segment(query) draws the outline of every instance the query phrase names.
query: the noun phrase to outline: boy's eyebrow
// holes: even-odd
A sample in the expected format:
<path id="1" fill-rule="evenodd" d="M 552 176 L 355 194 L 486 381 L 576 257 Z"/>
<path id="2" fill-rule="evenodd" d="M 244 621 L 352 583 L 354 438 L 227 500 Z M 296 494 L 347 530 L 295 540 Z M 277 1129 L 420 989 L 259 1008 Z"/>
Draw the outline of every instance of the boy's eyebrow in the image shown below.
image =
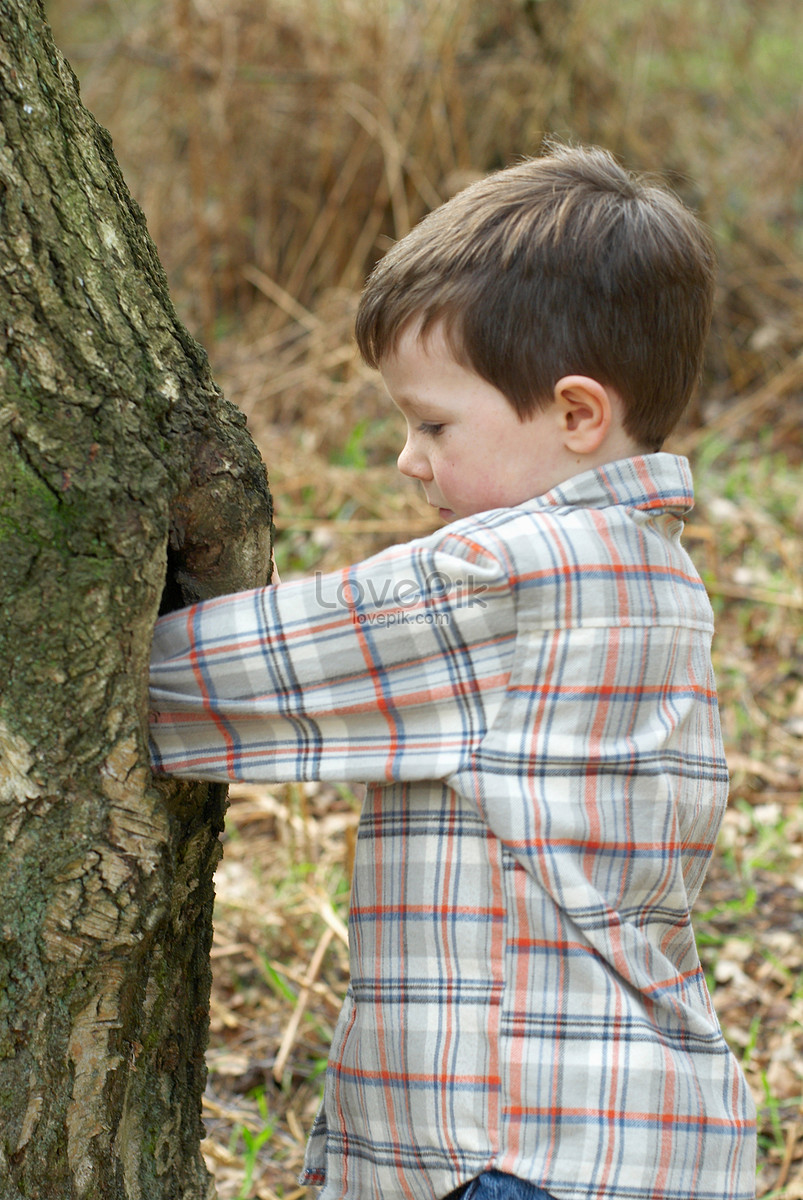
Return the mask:
<path id="1" fill-rule="evenodd" d="M 421 399 L 405 395 L 391 398 L 396 407 L 403 411 L 405 410 L 414 416 L 422 418 L 432 415 L 442 415 L 443 411 L 438 406 L 437 400 Z"/>

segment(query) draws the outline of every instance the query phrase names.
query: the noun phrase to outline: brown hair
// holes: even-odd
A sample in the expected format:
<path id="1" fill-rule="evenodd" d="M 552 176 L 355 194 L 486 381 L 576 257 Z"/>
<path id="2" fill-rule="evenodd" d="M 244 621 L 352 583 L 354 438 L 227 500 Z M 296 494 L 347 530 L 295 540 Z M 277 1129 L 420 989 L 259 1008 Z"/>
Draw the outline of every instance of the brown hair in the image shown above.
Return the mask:
<path id="1" fill-rule="evenodd" d="M 625 404 L 624 430 L 643 448 L 658 449 L 681 415 L 698 380 L 711 315 L 715 262 L 711 238 L 696 217 L 667 189 L 626 171 L 605 149 L 551 145 L 549 152 L 481 179 L 429 214 L 376 265 L 366 284 L 356 319 L 357 343 L 365 361 L 376 368 L 396 347 L 400 334 L 415 320 L 423 337 L 440 321 L 454 357 L 503 392 L 522 420 L 551 403 L 555 383 L 566 374 L 582 373 L 615 390 Z"/>

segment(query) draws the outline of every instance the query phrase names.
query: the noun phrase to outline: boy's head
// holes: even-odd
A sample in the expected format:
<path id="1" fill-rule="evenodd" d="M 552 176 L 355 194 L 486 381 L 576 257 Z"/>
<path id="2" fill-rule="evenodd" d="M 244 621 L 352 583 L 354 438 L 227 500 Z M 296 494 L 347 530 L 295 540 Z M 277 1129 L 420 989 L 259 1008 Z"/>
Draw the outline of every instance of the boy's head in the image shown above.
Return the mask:
<path id="1" fill-rule="evenodd" d="M 705 229 L 671 192 L 626 171 L 603 149 L 552 145 L 548 154 L 483 178 L 428 215 L 377 264 L 365 287 L 356 322 L 357 342 L 365 361 L 380 368 L 412 329 L 424 343 L 435 328 L 442 334 L 455 361 L 501 391 L 522 422 L 552 405 L 557 382 L 566 376 L 588 376 L 619 397 L 623 427 L 633 444 L 647 451 L 657 450 L 680 417 L 698 380 L 711 313 L 715 266 L 712 243 Z"/>

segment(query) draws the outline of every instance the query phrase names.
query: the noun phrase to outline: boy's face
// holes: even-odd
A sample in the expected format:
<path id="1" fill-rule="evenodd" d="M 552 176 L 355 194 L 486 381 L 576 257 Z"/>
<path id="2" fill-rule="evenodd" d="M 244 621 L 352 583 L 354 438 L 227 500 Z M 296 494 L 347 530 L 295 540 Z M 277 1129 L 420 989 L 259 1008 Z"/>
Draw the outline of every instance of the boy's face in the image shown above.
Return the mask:
<path id="1" fill-rule="evenodd" d="M 491 384 L 455 360 L 438 325 L 421 341 L 416 328 L 403 332 L 395 352 L 383 359 L 380 370 L 389 394 L 407 421 L 407 440 L 397 462 L 401 473 L 421 481 L 427 500 L 446 522 L 489 509 L 514 506 L 545 492 L 577 471 L 567 466 L 557 406 L 551 405 L 522 422 L 505 396 Z"/>

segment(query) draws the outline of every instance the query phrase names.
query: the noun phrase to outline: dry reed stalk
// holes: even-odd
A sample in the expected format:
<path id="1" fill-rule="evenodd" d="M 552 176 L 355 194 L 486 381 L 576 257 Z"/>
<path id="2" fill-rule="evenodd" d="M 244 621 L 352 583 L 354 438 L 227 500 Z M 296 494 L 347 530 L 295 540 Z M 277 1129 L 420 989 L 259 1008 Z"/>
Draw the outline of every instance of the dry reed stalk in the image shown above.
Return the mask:
<path id="1" fill-rule="evenodd" d="M 320 938 L 310 962 L 308 970 L 303 979 L 294 1011 L 286 1027 L 272 1070 L 273 1077 L 277 1083 L 281 1084 L 287 1062 L 294 1045 L 303 1016 L 310 998 L 312 986 L 316 981 L 326 953 L 335 935 L 331 928 L 326 928 Z"/>
<path id="2" fill-rule="evenodd" d="M 365 519 L 357 518 L 345 520 L 329 520 L 318 517 L 314 518 L 288 518 L 276 518 L 275 524 L 277 531 L 290 530 L 328 530 L 335 534 L 349 532 L 353 534 L 377 533 L 392 534 L 403 534 L 406 539 L 422 536 L 433 531 L 434 523 L 433 519 L 416 521 L 401 517 L 390 519 Z"/>
<path id="3" fill-rule="evenodd" d="M 309 331 L 315 331 L 319 329 L 321 324 L 320 319 L 295 300 L 291 293 L 286 290 L 263 272 L 252 266 L 245 266 L 242 272 L 244 277 L 256 287 L 284 313 Z"/>
<path id="4" fill-rule="evenodd" d="M 784 1188 L 788 1181 L 799 1139 L 803 1138 L 803 1103 L 800 1107 L 800 1116 L 788 1130 L 786 1136 L 784 1155 L 775 1185 L 779 1189 Z"/>
<path id="5" fill-rule="evenodd" d="M 749 601 L 761 605 L 772 605 L 798 611 L 803 611 L 803 595 L 795 595 L 768 589 L 736 584 L 725 581 L 713 580 L 708 583 L 707 589 L 711 595 Z"/>
<path id="6" fill-rule="evenodd" d="M 307 980 L 309 969 L 308 962 L 306 958 L 297 965 L 272 959 L 269 964 L 278 974 L 284 977 L 297 986 L 307 986 L 312 993 L 327 1005 L 331 1016 L 336 1018 L 342 1006 L 342 999 L 325 983 L 316 978 L 313 982 Z"/>
<path id="7" fill-rule="evenodd" d="M 393 218 L 394 231 L 397 238 L 403 237 L 411 228 L 410 212 L 403 184 L 403 171 L 404 153 L 403 148 L 393 128 L 388 114 L 374 115 L 362 101 L 357 93 L 345 99 L 344 107 L 376 142 L 381 147 L 384 169 L 384 180 L 376 195 L 374 209 L 384 213 L 385 204 L 389 201 Z"/>
<path id="8" fill-rule="evenodd" d="M 263 385 L 261 392 L 262 398 L 266 399 L 319 378 L 321 371 L 328 372 L 351 360 L 353 356 L 353 348 L 347 347 L 338 347 L 324 355 L 316 361 L 288 371 Z"/>
<path id="9" fill-rule="evenodd" d="M 407 233 L 426 207 L 435 207 L 444 197 L 421 163 L 431 160 L 433 147 L 439 151 L 439 170 L 436 178 L 448 178 L 460 164 L 455 157 L 454 141 L 448 134 L 449 124 L 444 105 L 435 93 L 444 86 L 444 77 L 439 73 L 428 74 L 419 64 L 406 86 L 394 90 L 386 85 L 381 95 L 375 97 L 353 84 L 344 98 L 344 106 L 381 148 L 384 167 L 384 184 L 377 187 L 373 205 L 340 281 L 345 286 L 358 286 L 368 252 L 375 246 L 389 202 L 392 216 L 393 236 L 397 240 Z M 429 33 L 440 61 L 448 63 L 454 60 L 448 49 L 456 31 L 461 5 L 460 0 L 453 0 L 435 10 Z M 424 204 L 411 211 L 404 180 L 410 180 Z M 414 151 L 413 140 L 418 131 L 421 136 Z M 462 102 L 455 107 L 462 112 Z"/>
<path id="10" fill-rule="evenodd" d="M 172 13 L 179 64 L 180 93 L 184 114 L 187 118 L 188 155 L 191 210 L 200 269 L 200 324 L 204 341 L 211 340 L 215 322 L 214 277 L 211 235 L 205 212 L 207 193 L 207 180 L 200 140 L 201 132 L 201 120 L 196 85 L 193 49 L 194 37 L 193 7 L 190 0 L 173 0 Z"/>
<path id="11" fill-rule="evenodd" d="M 287 288 L 290 293 L 305 292 L 304 282 L 312 264 L 322 247 L 352 186 L 371 144 L 370 136 L 363 131 L 354 141 L 337 175 L 334 185 L 325 197 L 320 211 L 312 224 L 301 251 L 298 255 L 288 280 Z"/>
<path id="12" fill-rule="evenodd" d="M 760 423 L 766 420 L 771 410 L 780 408 L 781 402 L 792 394 L 791 404 L 800 406 L 800 390 L 803 386 L 803 351 L 779 372 L 759 388 L 724 408 L 717 416 L 709 420 L 705 426 L 673 439 L 673 443 L 681 453 L 688 453 L 698 446 L 704 438 L 714 431 L 727 431 L 731 437 L 738 435 L 749 422 Z"/>

